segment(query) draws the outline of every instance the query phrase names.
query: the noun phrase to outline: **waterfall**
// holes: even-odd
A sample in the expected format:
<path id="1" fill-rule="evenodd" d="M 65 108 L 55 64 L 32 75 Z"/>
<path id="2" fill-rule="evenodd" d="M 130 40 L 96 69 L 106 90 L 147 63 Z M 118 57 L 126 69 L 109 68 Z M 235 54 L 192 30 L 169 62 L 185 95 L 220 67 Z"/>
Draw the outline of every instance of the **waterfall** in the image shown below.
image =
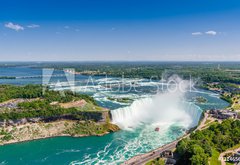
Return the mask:
<path id="1" fill-rule="evenodd" d="M 137 100 L 133 102 L 130 106 L 113 110 L 111 111 L 112 119 L 113 123 L 118 124 L 120 128 L 124 129 L 133 128 L 138 126 L 144 123 L 147 124 L 160 123 L 158 122 L 165 123 L 170 123 L 179 122 L 183 123 L 185 127 L 190 128 L 188 127 L 193 127 L 197 125 L 202 113 L 202 112 L 201 108 L 196 105 L 192 103 L 181 101 L 179 102 L 176 100 L 171 103 L 168 103 L 165 98 L 161 101 L 157 100 L 157 101 L 153 98 L 145 98 L 143 99 Z"/>
<path id="2" fill-rule="evenodd" d="M 174 85 L 167 86 L 165 93 L 160 93 L 150 98 L 145 98 L 134 101 L 130 106 L 113 110 L 111 111 L 113 123 L 117 124 L 120 128 L 125 129 L 138 126 L 144 123 L 147 124 L 152 124 L 159 123 L 169 125 L 173 123 L 181 124 L 183 127 L 188 128 L 193 127 L 197 125 L 203 111 L 199 107 L 192 103 L 186 102 L 184 98 L 185 93 L 187 88 L 191 87 L 190 81 L 181 80 L 178 76 L 174 76 L 173 78 L 169 79 L 169 82 L 175 82 Z"/>
<path id="3" fill-rule="evenodd" d="M 185 104 L 186 108 L 184 108 L 184 111 L 190 116 L 191 116 L 192 123 L 191 124 L 192 127 L 197 126 L 201 117 L 203 110 L 198 106 L 193 103 L 187 102 L 183 103 Z"/>
<path id="4" fill-rule="evenodd" d="M 111 111 L 112 119 L 113 123 L 117 124 L 120 128 L 125 129 L 136 127 L 142 124 L 149 124 L 162 122 L 167 123 L 182 122 L 187 128 L 197 126 L 198 123 L 202 113 L 202 109 L 196 105 L 192 103 L 186 102 L 181 102 L 169 104 L 166 101 L 166 105 L 164 102 L 157 102 L 157 104 L 155 104 L 156 102 L 151 98 L 146 98 L 138 100 L 137 100 L 133 102 L 130 106 L 113 110 Z"/>
<path id="5" fill-rule="evenodd" d="M 151 105 L 152 101 L 152 99 L 150 98 L 144 98 L 146 99 L 142 99 L 134 101 L 130 106 L 113 110 L 111 112 L 113 123 L 117 124 L 118 125 L 123 129 L 125 129 L 129 127 L 135 127 L 143 122 L 147 122 L 147 120 L 148 110 L 150 109 L 149 105 Z"/>

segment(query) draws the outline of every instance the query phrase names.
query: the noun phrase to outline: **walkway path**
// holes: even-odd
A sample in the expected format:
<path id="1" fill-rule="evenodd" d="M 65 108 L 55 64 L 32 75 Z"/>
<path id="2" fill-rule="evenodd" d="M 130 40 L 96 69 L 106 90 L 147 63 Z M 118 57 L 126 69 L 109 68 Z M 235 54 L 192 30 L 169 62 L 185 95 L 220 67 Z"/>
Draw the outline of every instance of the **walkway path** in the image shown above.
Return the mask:
<path id="1" fill-rule="evenodd" d="M 221 165 L 226 165 L 226 161 L 224 157 L 226 154 L 233 153 L 233 154 L 240 150 L 240 148 L 236 148 L 238 149 L 228 150 L 226 151 L 221 153 L 219 156 L 218 160 L 221 161 Z"/>

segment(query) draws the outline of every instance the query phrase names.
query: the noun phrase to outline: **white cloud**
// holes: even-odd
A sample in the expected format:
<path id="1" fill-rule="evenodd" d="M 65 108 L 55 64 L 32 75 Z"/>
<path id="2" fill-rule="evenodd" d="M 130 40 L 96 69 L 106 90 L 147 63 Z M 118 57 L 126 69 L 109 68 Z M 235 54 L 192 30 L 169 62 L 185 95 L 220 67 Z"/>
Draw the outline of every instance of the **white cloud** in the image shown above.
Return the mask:
<path id="1" fill-rule="evenodd" d="M 39 28 L 41 26 L 36 24 L 32 24 L 27 26 L 29 28 Z"/>
<path id="2" fill-rule="evenodd" d="M 217 32 L 215 31 L 208 31 L 206 32 L 205 33 L 205 34 L 210 35 L 217 35 Z"/>
<path id="3" fill-rule="evenodd" d="M 192 35 L 202 35 L 202 32 L 193 32 Z"/>
<path id="4" fill-rule="evenodd" d="M 66 25 L 67 26 L 64 26 L 65 29 L 69 29 L 70 27 Z"/>
<path id="5" fill-rule="evenodd" d="M 211 31 L 201 32 L 196 32 L 190 33 L 195 36 L 202 35 L 207 34 L 205 35 L 210 35 L 214 36 L 218 34 L 220 34 L 220 32 L 215 32 L 217 31 L 209 30 Z"/>
<path id="6" fill-rule="evenodd" d="M 23 28 L 22 26 L 17 24 L 14 24 L 11 22 L 7 23 L 4 25 L 6 28 L 9 28 L 16 31 L 24 30 L 24 26 Z"/>

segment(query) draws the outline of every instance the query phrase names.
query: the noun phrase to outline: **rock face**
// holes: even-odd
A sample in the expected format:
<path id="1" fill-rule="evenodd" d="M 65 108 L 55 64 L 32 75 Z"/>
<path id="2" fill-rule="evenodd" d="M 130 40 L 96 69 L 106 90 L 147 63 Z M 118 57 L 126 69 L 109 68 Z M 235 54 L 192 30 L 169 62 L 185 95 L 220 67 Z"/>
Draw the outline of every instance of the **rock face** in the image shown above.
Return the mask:
<path id="1" fill-rule="evenodd" d="M 1 130 L 5 132 L 0 137 L 0 145 L 25 141 L 36 139 L 52 137 L 57 136 L 71 136 L 75 137 L 92 136 L 102 136 L 106 134 L 120 130 L 118 126 L 113 124 L 109 122 L 110 120 L 107 110 L 102 112 L 96 113 L 93 112 L 83 113 L 80 115 L 85 115 L 85 119 L 90 119 L 88 120 L 78 120 L 72 116 L 65 116 L 48 118 L 42 119 L 44 118 L 33 118 L 25 119 L 25 118 L 17 120 L 11 120 L 5 121 L 0 123 L 1 124 L 0 129 L 4 127 L 5 128 Z M 92 120 L 98 121 L 96 122 Z"/>
<path id="2" fill-rule="evenodd" d="M 120 130 L 120 129 L 117 125 L 113 124 L 109 124 L 109 131 L 111 132 L 115 132 Z"/>
<path id="3" fill-rule="evenodd" d="M 47 122 L 59 120 L 63 119 L 70 120 L 92 120 L 96 122 L 106 122 L 108 117 L 108 112 L 106 111 L 102 111 L 97 112 L 79 112 L 76 114 L 67 115 L 57 116 L 50 117 L 41 119 L 41 121 Z"/>
<path id="4" fill-rule="evenodd" d="M 69 114 L 59 116 L 55 116 L 43 118 L 42 117 L 32 118 L 25 118 L 14 120 L 12 120 L 0 121 L 0 126 L 5 126 L 3 125 L 9 126 L 13 126 L 20 125 L 28 123 L 46 122 L 51 122 L 59 120 L 82 120 L 86 121 L 87 120 L 91 120 L 93 121 L 102 123 L 107 122 L 110 117 L 109 116 L 109 111 L 102 111 L 96 112 L 98 111 L 91 112 L 87 112 L 88 111 L 84 112 L 79 112 L 76 114 Z"/>

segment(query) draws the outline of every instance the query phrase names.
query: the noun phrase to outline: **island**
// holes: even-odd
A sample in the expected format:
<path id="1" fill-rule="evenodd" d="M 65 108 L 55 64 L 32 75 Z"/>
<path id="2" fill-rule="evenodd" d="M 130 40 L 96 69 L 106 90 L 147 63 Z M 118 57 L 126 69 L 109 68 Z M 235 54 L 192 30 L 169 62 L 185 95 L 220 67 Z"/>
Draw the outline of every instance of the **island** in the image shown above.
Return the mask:
<path id="1" fill-rule="evenodd" d="M 70 91 L 54 91 L 46 87 L 39 85 L 16 86 L 12 85 L 0 85 L 0 144 L 14 143 L 36 139 L 58 136 L 71 136 L 78 137 L 95 135 L 96 136 L 101 136 L 105 134 L 119 130 L 118 126 L 111 123 L 111 116 L 108 109 L 103 108 L 97 105 L 97 104 L 93 98 L 87 95 L 83 94 L 74 93 Z"/>
<path id="2" fill-rule="evenodd" d="M 133 101 L 133 99 L 124 97 L 120 98 L 107 97 L 108 100 L 115 101 L 121 103 L 132 103 Z"/>
<path id="3" fill-rule="evenodd" d="M 195 99 L 196 102 L 201 104 L 202 103 L 206 103 L 207 101 L 207 99 L 201 96 L 197 97 Z"/>
<path id="4" fill-rule="evenodd" d="M 177 74 L 181 79 L 185 80 L 202 78 L 193 85 L 201 93 L 210 93 L 214 97 L 220 97 L 222 102 L 229 107 L 216 106 L 218 102 L 204 109 L 205 115 L 199 123 L 198 127 L 187 130 L 184 135 L 166 144 L 152 150 L 146 153 L 138 154 L 122 163 L 129 164 L 133 163 L 138 164 L 163 164 L 167 163 L 172 164 L 217 164 L 221 163 L 221 158 L 227 159 L 234 157 L 240 149 L 240 136 L 239 132 L 240 124 L 240 75 L 239 65 L 232 63 L 226 63 L 218 69 L 216 63 L 209 64 L 193 63 L 169 63 L 165 64 L 149 63 L 142 64 L 136 63 L 106 64 L 102 63 L 96 64 L 82 64 L 64 63 L 60 64 L 42 63 L 35 65 L 31 65 L 31 69 L 41 69 L 45 67 L 49 68 L 54 67 L 58 72 L 66 68 L 72 68 L 77 71 L 71 73 L 78 77 L 82 77 L 86 80 L 88 75 L 99 80 L 107 78 L 114 79 L 127 78 L 128 82 L 127 85 L 134 88 L 138 88 L 138 81 L 153 82 L 148 92 L 155 88 L 155 83 Z M 77 94 L 70 91 L 54 91 L 45 86 L 35 85 L 18 86 L 10 85 L 0 85 L 0 143 L 5 144 L 50 137 L 59 136 L 71 136 L 75 137 L 88 136 L 101 136 L 105 134 L 119 130 L 118 126 L 111 123 L 111 117 L 109 110 L 98 106 L 92 97 L 82 94 Z M 114 95 L 107 95 L 106 102 L 112 102 L 126 106 L 134 101 L 126 95 Z M 204 95 L 200 95 L 197 93 L 190 99 L 200 106 L 211 105 L 212 99 Z M 37 76 L 24 77 L 18 76 L 16 81 L 24 79 L 33 79 Z M 106 84 L 101 84 L 104 88 L 117 87 Z M 111 137 L 106 137 L 108 143 L 112 141 Z M 155 133 L 161 133 L 161 127 L 159 131 L 151 130 Z M 226 165 L 232 161 L 225 161 Z M 239 72 L 235 72 L 236 68 L 238 68 Z M 14 79 L 8 82 L 15 82 Z M 160 77 L 164 72 L 164 77 Z M 81 81 L 83 84 L 87 81 Z M 8 158 L 11 159 L 11 153 Z"/>

